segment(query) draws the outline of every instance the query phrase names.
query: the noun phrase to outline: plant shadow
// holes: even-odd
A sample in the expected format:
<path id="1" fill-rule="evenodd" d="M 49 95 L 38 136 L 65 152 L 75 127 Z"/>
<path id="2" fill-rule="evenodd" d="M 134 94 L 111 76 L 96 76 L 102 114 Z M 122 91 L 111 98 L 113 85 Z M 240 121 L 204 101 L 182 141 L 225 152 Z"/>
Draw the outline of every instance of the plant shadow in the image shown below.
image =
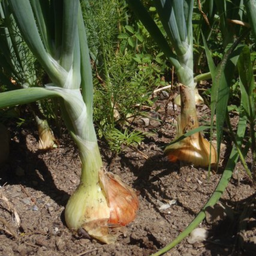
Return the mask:
<path id="1" fill-rule="evenodd" d="M 23 190 L 26 191 L 26 186 L 41 191 L 52 199 L 58 204 L 62 206 L 65 206 L 67 202 L 70 195 L 66 191 L 58 189 L 54 181 L 52 174 L 49 170 L 43 159 L 38 156 L 43 153 L 39 151 L 33 152 L 27 148 L 25 136 L 21 135 L 19 138 L 19 142 L 11 141 L 10 146 L 10 153 L 8 162 L 0 169 L 0 186 L 9 185 L 20 185 Z"/>
<path id="2" fill-rule="evenodd" d="M 220 255 L 220 251 L 227 254 L 222 254 L 225 255 L 254 256 L 256 251 L 256 243 L 255 239 L 256 235 L 256 220 L 255 205 L 256 201 L 255 198 L 256 192 L 254 194 L 242 200 L 235 202 L 231 200 L 221 200 L 222 205 L 228 206 L 228 210 L 229 214 L 212 224 L 211 228 L 209 231 L 209 238 L 205 245 L 207 249 L 211 251 L 211 255 L 214 256 Z"/>

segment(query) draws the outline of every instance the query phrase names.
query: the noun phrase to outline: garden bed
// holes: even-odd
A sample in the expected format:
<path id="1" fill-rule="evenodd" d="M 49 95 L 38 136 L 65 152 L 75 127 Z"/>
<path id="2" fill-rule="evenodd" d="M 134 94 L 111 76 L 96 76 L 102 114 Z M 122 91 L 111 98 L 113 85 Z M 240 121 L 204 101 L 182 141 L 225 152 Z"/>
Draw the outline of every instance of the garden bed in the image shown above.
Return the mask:
<path id="1" fill-rule="evenodd" d="M 134 128 L 144 132 L 146 136 L 145 140 L 136 148 L 124 148 L 121 154 L 117 155 L 112 154 L 104 142 L 100 142 L 101 151 L 106 169 L 118 175 L 128 184 L 136 189 L 139 195 L 140 205 L 137 217 L 134 222 L 124 228 L 116 243 L 111 245 L 102 244 L 94 240 L 74 234 L 66 227 L 63 216 L 63 211 L 69 197 L 78 185 L 79 181 L 81 166 L 77 150 L 68 134 L 64 132 L 59 140 L 59 147 L 50 151 L 43 152 L 37 151 L 37 135 L 32 127 L 25 126 L 21 129 L 10 127 L 11 141 L 11 150 L 8 163 L 1 168 L 0 189 L 0 242 L 0 255 L 7 256 L 19 255 L 23 256 L 27 255 L 54 256 L 62 255 L 73 256 L 92 255 L 110 256 L 147 256 L 155 252 L 173 240 L 190 223 L 206 202 L 215 188 L 221 176 L 222 165 L 216 173 L 213 169 L 209 177 L 207 170 L 180 163 L 170 163 L 163 155 L 163 147 L 175 137 L 175 122 L 178 112 L 173 109 L 171 103 L 166 107 L 167 102 L 163 100 L 158 102 L 147 114 L 147 119 L 138 117 L 133 123 Z M 192 244 L 186 239 L 165 255 L 175 256 L 208 255 L 255 255 L 256 247 L 256 228 L 255 191 L 243 171 L 239 163 L 227 188 L 213 214 L 210 208 L 206 220 L 200 225 L 210 233 L 205 241 Z M 228 153 L 232 146 L 227 142 L 221 153 L 221 164 L 224 165 Z M 209 117 L 209 110 L 205 107 L 198 107 L 200 121 Z M 11 211 L 16 211 L 21 221 L 17 228 L 17 220 L 8 210 L 8 202 Z M 168 113 L 168 118 L 164 120 L 166 109 Z"/>

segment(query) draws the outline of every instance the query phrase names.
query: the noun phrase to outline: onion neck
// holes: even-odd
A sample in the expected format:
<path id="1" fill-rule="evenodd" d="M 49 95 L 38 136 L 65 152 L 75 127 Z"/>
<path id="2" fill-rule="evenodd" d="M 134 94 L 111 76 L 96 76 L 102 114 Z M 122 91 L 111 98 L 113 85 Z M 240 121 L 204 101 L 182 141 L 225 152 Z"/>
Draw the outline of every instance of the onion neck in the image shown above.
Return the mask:
<path id="1" fill-rule="evenodd" d="M 78 136 L 75 140 L 77 143 L 79 149 L 81 162 L 82 162 L 82 170 L 80 182 L 86 186 L 92 186 L 92 184 L 98 183 L 99 179 L 99 171 L 102 169 L 103 165 L 98 145 L 97 141 L 94 141 L 84 140 L 79 137 Z"/>
<path id="2" fill-rule="evenodd" d="M 180 88 L 180 92 L 181 110 L 179 124 L 178 135 L 181 135 L 197 127 L 198 127 L 198 122 L 196 110 L 195 96 L 196 90 L 196 84 L 194 83 L 193 64 L 193 45 L 189 45 L 185 54 L 179 56 L 179 60 L 181 67 L 177 72 L 180 83 L 181 83 Z"/>
<path id="3" fill-rule="evenodd" d="M 187 133 L 188 131 L 198 127 L 198 120 L 196 111 L 195 98 L 195 88 L 188 87 L 183 85 L 180 86 L 181 104 L 181 110 L 179 124 L 179 128 L 178 132 L 180 136 L 181 135 Z"/>

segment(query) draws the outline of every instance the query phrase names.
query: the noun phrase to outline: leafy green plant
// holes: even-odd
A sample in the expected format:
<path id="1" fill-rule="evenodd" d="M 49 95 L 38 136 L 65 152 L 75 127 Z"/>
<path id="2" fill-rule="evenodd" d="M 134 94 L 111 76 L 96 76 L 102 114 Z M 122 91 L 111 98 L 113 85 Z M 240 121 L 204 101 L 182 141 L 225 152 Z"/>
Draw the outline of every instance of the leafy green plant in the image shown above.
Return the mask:
<path id="1" fill-rule="evenodd" d="M 98 1 L 86 1 L 83 6 L 84 17 L 88 33 L 88 42 L 91 56 L 94 66 L 93 72 L 95 88 L 94 96 L 95 98 L 95 106 L 94 119 L 97 126 L 97 131 L 100 138 L 104 137 L 113 151 L 119 152 L 122 145 L 131 143 L 125 140 L 130 132 L 129 140 L 137 138 L 128 126 L 133 119 L 142 112 L 142 106 L 152 106 L 151 95 L 156 86 L 166 85 L 167 82 L 162 80 L 162 76 L 167 70 L 164 57 L 162 53 L 157 53 L 156 48 L 144 26 L 139 22 L 134 20 L 129 14 L 126 2 L 121 0 L 116 0 L 108 2 L 102 0 Z M 116 129 L 125 136 L 117 143 L 112 143 L 115 139 Z M 149 40 L 151 44 L 148 44 Z"/>
<path id="2" fill-rule="evenodd" d="M 251 61 L 250 52 L 249 47 L 245 46 L 239 58 L 238 67 L 239 74 L 240 78 L 241 100 L 241 104 L 239 112 L 244 114 L 246 119 L 249 126 L 249 135 L 247 139 L 250 146 L 251 152 L 251 170 L 247 165 L 245 159 L 246 155 L 240 154 L 240 158 L 249 176 L 253 178 L 255 182 L 256 178 L 256 171 L 254 168 L 256 160 L 256 151 L 255 132 L 254 130 L 256 114 L 255 109 L 255 100 L 254 91 L 256 87 L 255 84 L 253 71 Z"/>
<path id="3" fill-rule="evenodd" d="M 107 138 L 110 146 L 115 152 L 120 153 L 123 145 L 126 146 L 131 146 L 136 147 L 144 138 L 143 134 L 141 132 L 135 131 L 130 132 L 128 129 L 124 130 L 124 132 L 119 131 L 121 130 L 116 129 L 112 129 L 109 133 L 106 134 L 106 140 Z"/>
<path id="4" fill-rule="evenodd" d="M 141 47 L 143 50 L 144 46 L 144 39 L 142 34 L 138 31 L 136 32 L 133 26 L 127 25 L 125 26 L 124 27 L 124 33 L 122 33 L 118 35 L 118 39 L 121 39 L 121 49 L 125 50 L 124 49 L 129 45 L 132 49 L 136 49 L 136 51 L 140 51 Z"/>

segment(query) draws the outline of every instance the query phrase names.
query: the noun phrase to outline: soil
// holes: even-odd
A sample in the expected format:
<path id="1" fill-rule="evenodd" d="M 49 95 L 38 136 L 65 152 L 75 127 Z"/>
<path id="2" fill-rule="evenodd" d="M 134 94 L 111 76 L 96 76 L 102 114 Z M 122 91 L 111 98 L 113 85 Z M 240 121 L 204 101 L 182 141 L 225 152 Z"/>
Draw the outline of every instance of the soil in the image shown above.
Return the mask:
<path id="1" fill-rule="evenodd" d="M 139 195 L 140 205 L 136 219 L 125 228 L 115 244 L 110 245 L 102 244 L 93 239 L 75 236 L 66 226 L 63 216 L 64 208 L 70 195 L 74 192 L 79 183 L 81 165 L 76 148 L 66 130 L 59 139 L 59 147 L 50 151 L 42 152 L 37 149 L 37 134 L 34 126 L 24 124 L 21 129 L 16 126 L 9 127 L 11 138 L 11 147 L 9 161 L 1 167 L 0 176 L 0 256 L 29 255 L 52 256 L 77 256 L 90 255 L 113 256 L 147 256 L 153 254 L 173 240 L 182 231 L 186 228 L 207 201 L 217 185 L 226 162 L 227 156 L 231 149 L 231 143 L 226 139 L 221 154 L 221 162 L 218 171 L 212 171 L 209 176 L 206 168 L 198 168 L 182 163 L 170 163 L 163 154 L 164 145 L 175 138 L 175 124 L 178 111 L 174 109 L 171 101 L 167 106 L 167 99 L 163 93 L 163 99 L 156 102 L 155 106 L 146 112 L 148 117 L 138 117 L 133 122 L 134 129 L 141 130 L 146 134 L 146 138 L 137 148 L 129 147 L 123 147 L 122 153 L 114 156 L 103 141 L 99 142 L 105 167 L 110 171 L 119 175 L 121 179 L 138 191 Z M 208 231 L 208 235 L 204 241 L 191 242 L 190 238 L 185 239 L 165 255 L 180 256 L 202 255 L 206 256 L 229 255 L 256 255 L 256 227 L 255 190 L 247 178 L 242 166 L 238 163 L 227 188 L 218 204 L 207 212 L 207 218 L 201 223 L 200 227 Z M 199 106 L 198 110 L 200 122 L 203 123 L 209 119 L 209 109 L 205 106 Z M 167 110 L 167 118 L 164 118 Z"/>

